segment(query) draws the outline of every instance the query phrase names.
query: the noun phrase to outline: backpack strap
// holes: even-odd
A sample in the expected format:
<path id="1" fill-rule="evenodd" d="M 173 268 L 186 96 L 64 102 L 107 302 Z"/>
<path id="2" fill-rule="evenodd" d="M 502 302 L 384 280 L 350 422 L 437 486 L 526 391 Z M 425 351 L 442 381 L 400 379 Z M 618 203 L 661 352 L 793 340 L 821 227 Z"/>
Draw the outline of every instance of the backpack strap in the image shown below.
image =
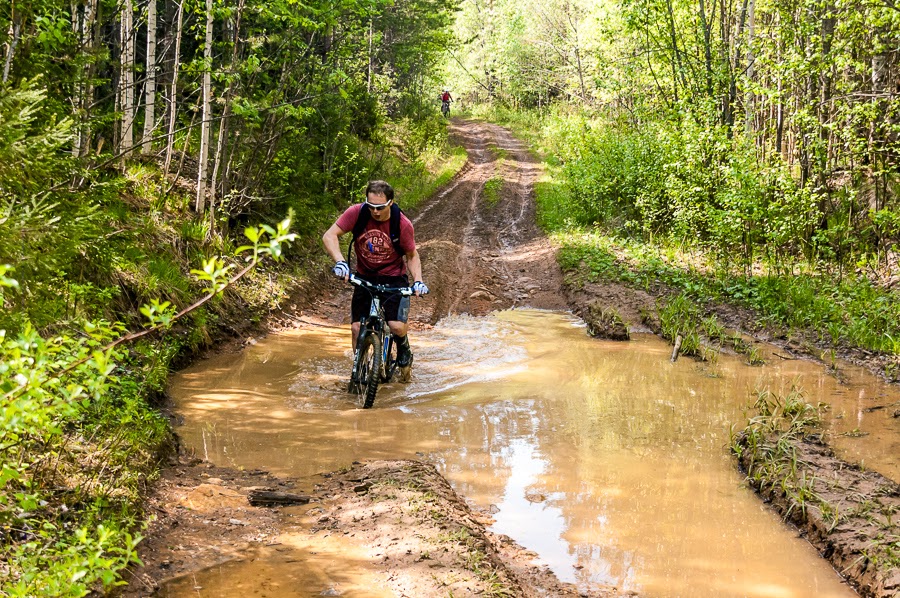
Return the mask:
<path id="1" fill-rule="evenodd" d="M 363 234 L 371 218 L 371 212 L 367 208 L 365 203 L 362 203 L 360 209 L 357 220 L 352 230 L 350 245 L 348 249 L 348 264 L 357 238 Z M 396 253 L 402 256 L 403 252 L 400 246 L 400 223 L 402 211 L 396 203 L 392 203 L 390 209 L 391 213 L 390 220 L 390 236 L 392 245 Z"/>

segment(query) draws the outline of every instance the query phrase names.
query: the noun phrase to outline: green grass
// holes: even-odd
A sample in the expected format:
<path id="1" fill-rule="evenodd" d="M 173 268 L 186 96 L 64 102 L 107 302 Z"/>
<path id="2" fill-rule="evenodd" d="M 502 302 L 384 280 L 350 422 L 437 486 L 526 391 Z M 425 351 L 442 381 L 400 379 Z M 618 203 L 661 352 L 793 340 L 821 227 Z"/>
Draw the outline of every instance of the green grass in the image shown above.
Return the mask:
<path id="1" fill-rule="evenodd" d="M 504 178 L 497 176 L 489 179 L 485 182 L 483 193 L 483 198 L 487 205 L 491 207 L 495 206 L 499 203 L 501 191 L 504 183 Z"/>
<path id="2" fill-rule="evenodd" d="M 447 149 L 447 154 L 435 158 L 428 163 L 402 168 L 397 164 L 388 175 L 388 180 L 395 189 L 398 202 L 404 209 L 410 209 L 415 207 L 453 179 L 466 162 L 467 156 L 465 149 L 459 146 L 453 146 Z"/>
<path id="3" fill-rule="evenodd" d="M 613 237 L 598 229 L 590 230 L 571 228 L 555 232 L 553 236 L 559 248 L 559 262 L 574 284 L 604 280 L 624 282 L 652 293 L 660 291 L 664 286 L 686 296 L 701 306 L 714 302 L 730 303 L 754 309 L 760 318 L 760 324 L 769 324 L 814 333 L 818 342 L 831 347 L 844 343 L 854 347 L 900 356 L 900 294 L 877 287 L 863 277 L 846 277 L 838 281 L 824 275 L 808 272 L 798 272 L 792 275 L 764 274 L 753 276 L 722 272 L 697 264 L 697 255 L 683 254 L 666 247 Z"/>
<path id="4" fill-rule="evenodd" d="M 765 389 L 757 389 L 753 415 L 744 429 L 737 433 L 732 430 L 731 450 L 746 463 L 748 476 L 759 489 L 772 488 L 782 493 L 787 501 L 785 517 L 798 513 L 806 518 L 811 508 L 818 509 L 830 532 L 842 523 L 863 520 L 869 524 L 866 538 L 867 546 L 859 550 L 866 557 L 877 562 L 880 569 L 889 571 L 900 567 L 900 542 L 897 538 L 895 521 L 896 506 L 880 501 L 881 490 L 849 493 L 845 496 L 844 509 L 823 496 L 827 487 L 834 488 L 834 482 L 818 478 L 809 464 L 798 458 L 798 444 L 811 437 L 818 438 L 821 434 L 821 422 L 818 408 L 807 403 L 801 389 L 795 387 L 782 396 Z"/>

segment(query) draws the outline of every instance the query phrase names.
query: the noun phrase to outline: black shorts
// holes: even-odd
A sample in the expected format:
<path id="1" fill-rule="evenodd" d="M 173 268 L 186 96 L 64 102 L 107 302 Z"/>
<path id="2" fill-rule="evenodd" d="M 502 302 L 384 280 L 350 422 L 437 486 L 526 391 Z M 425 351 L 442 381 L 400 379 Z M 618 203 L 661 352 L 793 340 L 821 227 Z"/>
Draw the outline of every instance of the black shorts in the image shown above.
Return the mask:
<path id="1" fill-rule="evenodd" d="M 381 303 L 387 321 L 395 321 L 408 322 L 410 298 L 394 293 Z M 363 316 L 368 315 L 371 305 L 371 295 L 369 291 L 360 287 L 355 287 L 351 305 L 351 317 L 353 322 L 359 322 Z M 393 287 L 409 287 L 409 280 L 407 275 L 395 276 L 374 276 L 357 274 L 356 276 L 371 283 L 385 285 Z"/>

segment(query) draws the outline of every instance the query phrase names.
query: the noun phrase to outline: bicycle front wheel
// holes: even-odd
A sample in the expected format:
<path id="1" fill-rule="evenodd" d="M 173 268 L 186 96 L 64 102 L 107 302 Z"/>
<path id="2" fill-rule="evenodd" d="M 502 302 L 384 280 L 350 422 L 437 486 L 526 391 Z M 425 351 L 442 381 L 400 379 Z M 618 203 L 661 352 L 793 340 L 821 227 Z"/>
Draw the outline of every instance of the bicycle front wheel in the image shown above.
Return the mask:
<path id="1" fill-rule="evenodd" d="M 361 339 L 358 346 L 359 356 L 359 373 L 358 382 L 365 395 L 363 409 L 371 408 L 374 402 L 381 376 L 381 347 L 376 334 L 368 334 Z"/>

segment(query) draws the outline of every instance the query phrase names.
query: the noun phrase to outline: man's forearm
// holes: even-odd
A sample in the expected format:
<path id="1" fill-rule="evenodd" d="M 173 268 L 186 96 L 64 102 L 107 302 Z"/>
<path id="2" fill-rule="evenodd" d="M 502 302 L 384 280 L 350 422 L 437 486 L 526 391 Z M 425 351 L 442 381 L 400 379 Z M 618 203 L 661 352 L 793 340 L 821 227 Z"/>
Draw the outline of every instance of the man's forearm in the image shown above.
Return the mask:
<path id="1" fill-rule="evenodd" d="M 335 262 L 344 261 L 344 258 L 340 246 L 339 237 L 333 229 L 329 229 L 322 237 L 323 244 L 327 253 Z"/>
<path id="2" fill-rule="evenodd" d="M 422 273 L 421 260 L 417 251 L 413 255 L 407 257 L 407 263 L 409 271 L 413 278 L 413 282 L 419 281 L 423 281 Z"/>

